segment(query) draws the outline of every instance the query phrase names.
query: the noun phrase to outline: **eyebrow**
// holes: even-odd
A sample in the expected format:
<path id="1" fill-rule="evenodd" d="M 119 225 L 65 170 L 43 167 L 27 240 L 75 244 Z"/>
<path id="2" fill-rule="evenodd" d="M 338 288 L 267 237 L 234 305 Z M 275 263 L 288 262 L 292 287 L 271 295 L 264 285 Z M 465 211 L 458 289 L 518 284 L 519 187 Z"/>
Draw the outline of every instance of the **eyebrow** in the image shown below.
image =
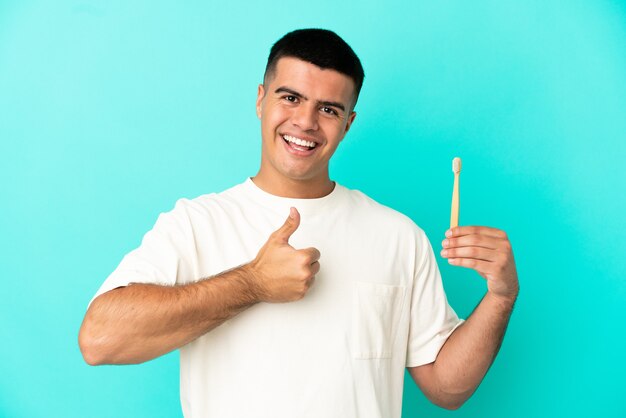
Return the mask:
<path id="1" fill-rule="evenodd" d="M 282 86 L 275 90 L 275 93 L 287 93 L 305 100 L 308 100 L 308 98 L 302 94 L 290 88 Z M 318 103 L 325 106 L 330 106 L 335 107 L 345 112 L 345 107 L 342 103 L 330 101 L 319 101 Z"/>

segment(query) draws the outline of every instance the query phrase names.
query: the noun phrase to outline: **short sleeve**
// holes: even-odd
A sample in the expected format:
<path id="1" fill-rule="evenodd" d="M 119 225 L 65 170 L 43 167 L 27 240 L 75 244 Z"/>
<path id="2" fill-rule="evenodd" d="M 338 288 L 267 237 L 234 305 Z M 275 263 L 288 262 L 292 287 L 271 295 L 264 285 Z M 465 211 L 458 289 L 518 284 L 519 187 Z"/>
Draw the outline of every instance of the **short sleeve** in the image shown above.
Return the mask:
<path id="1" fill-rule="evenodd" d="M 449 305 L 444 291 L 440 273 L 431 245 L 423 231 L 419 229 L 418 240 L 418 248 L 420 252 L 417 258 L 417 266 L 412 289 L 410 319 L 406 366 L 413 367 L 433 362 L 436 358 L 439 351 L 452 332 L 463 322 Z"/>
<path id="2" fill-rule="evenodd" d="M 150 283 L 164 285 L 173 285 L 182 281 L 189 281 L 189 277 L 193 272 L 195 248 L 189 217 L 186 210 L 187 199 L 180 199 L 172 211 L 160 214 L 153 228 L 145 234 L 139 247 L 126 254 L 115 270 L 109 275 L 90 302 L 100 295 L 115 288 L 127 286 L 131 283 Z"/>

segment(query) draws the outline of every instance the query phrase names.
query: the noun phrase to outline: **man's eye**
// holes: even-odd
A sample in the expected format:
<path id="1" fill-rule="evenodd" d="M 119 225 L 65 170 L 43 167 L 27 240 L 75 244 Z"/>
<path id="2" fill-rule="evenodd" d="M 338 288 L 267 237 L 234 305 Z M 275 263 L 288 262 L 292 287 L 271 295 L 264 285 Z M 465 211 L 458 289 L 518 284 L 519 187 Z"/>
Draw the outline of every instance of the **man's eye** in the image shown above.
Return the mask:
<path id="1" fill-rule="evenodd" d="M 295 102 L 297 101 L 297 97 L 296 96 L 288 95 L 290 96 L 285 96 L 285 99 L 290 102 Z"/>
<path id="2" fill-rule="evenodd" d="M 321 110 L 325 113 L 327 113 L 333 115 L 337 115 L 337 112 L 333 109 L 329 107 L 322 107 Z"/>

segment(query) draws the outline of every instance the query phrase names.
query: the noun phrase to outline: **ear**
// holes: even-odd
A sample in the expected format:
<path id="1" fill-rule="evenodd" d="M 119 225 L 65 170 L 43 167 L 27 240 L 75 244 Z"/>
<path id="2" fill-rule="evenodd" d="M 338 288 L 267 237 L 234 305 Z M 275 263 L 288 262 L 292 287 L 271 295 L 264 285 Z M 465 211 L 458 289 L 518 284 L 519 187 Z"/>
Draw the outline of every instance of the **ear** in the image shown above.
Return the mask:
<path id="1" fill-rule="evenodd" d="M 260 120 L 261 119 L 262 109 L 262 101 L 265 95 L 265 90 L 263 84 L 259 84 L 258 88 L 256 104 L 256 110 L 257 116 Z"/>
<path id="2" fill-rule="evenodd" d="M 356 116 L 356 112 L 352 111 L 348 117 L 347 120 L 345 130 L 343 135 L 345 136 L 349 130 Z"/>

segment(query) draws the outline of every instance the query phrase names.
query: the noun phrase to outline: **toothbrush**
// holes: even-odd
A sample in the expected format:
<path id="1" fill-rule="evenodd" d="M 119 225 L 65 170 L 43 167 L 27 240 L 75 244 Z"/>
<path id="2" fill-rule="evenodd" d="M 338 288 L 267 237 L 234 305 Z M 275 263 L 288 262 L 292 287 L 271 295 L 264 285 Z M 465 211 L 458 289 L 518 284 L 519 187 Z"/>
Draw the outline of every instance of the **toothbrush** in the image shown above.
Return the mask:
<path id="1" fill-rule="evenodd" d="M 454 173 L 454 180 L 451 211 L 450 228 L 458 227 L 459 211 L 459 183 L 461 168 L 461 159 L 457 157 L 452 160 L 452 170 Z"/>

